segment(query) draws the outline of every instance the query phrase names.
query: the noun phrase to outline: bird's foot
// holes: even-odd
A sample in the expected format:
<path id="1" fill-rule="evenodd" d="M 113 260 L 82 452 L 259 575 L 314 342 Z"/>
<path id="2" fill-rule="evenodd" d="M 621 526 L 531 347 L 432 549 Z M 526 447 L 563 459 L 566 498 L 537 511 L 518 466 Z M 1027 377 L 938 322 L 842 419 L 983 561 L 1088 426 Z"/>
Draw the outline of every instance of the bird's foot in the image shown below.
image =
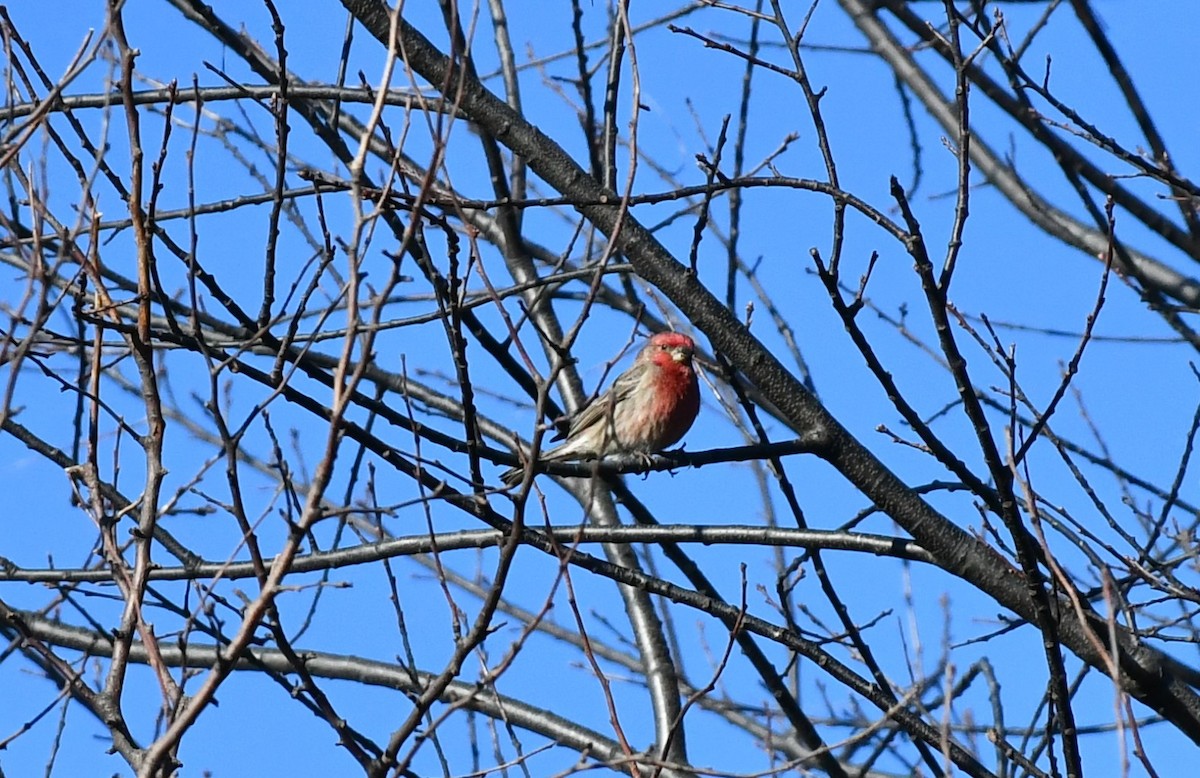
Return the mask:
<path id="1" fill-rule="evenodd" d="M 642 479 L 646 480 L 653 471 L 652 467 L 656 464 L 654 455 L 646 452 L 634 452 L 634 459 L 639 465 L 643 469 L 641 473 Z"/>

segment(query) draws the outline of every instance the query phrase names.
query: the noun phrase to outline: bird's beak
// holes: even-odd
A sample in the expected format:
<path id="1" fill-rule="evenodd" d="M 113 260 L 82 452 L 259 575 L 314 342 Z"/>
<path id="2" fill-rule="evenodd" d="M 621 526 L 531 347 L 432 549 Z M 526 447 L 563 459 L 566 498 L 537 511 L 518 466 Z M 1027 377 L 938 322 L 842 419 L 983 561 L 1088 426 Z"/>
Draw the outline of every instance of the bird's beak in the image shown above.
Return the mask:
<path id="1" fill-rule="evenodd" d="M 691 361 L 692 354 L 689 350 L 683 349 L 676 349 L 671 352 L 672 359 L 678 363 L 686 363 Z"/>

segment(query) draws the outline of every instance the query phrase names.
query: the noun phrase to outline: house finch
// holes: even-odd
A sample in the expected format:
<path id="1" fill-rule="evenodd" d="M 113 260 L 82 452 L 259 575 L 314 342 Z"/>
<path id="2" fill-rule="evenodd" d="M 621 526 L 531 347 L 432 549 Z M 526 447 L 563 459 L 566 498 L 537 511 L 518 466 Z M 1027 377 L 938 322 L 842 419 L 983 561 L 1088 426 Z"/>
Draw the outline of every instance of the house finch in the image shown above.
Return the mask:
<path id="1" fill-rule="evenodd" d="M 697 377 L 692 365 L 694 342 L 689 336 L 666 331 L 652 336 L 638 355 L 633 365 L 616 379 L 609 390 L 594 400 L 571 420 L 565 443 L 541 453 L 542 461 L 554 462 L 624 453 L 647 455 L 664 450 L 680 440 L 691 426 L 698 412 L 700 399 Z M 513 468 L 502 474 L 502 480 L 509 486 L 519 483 L 523 476 L 524 468 Z"/>

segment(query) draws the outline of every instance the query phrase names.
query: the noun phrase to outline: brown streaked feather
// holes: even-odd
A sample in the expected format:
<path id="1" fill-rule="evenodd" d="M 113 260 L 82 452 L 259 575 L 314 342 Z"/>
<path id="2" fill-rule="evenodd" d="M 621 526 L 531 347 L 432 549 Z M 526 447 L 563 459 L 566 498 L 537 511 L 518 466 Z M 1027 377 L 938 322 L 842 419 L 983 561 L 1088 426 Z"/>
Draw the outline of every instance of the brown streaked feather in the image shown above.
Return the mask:
<path id="1" fill-rule="evenodd" d="M 679 441 L 692 425 L 699 408 L 699 392 L 697 378 L 691 362 L 694 344 L 688 336 L 677 333 L 660 333 L 650 338 L 638 355 L 634 364 L 617 378 L 609 389 L 584 408 L 571 420 L 565 442 L 542 452 L 541 461 L 560 461 L 609 455 L 622 451 L 632 453 L 649 454 L 661 451 Z M 515 485 L 524 474 L 524 468 L 511 468 L 501 476 L 506 484 Z"/>

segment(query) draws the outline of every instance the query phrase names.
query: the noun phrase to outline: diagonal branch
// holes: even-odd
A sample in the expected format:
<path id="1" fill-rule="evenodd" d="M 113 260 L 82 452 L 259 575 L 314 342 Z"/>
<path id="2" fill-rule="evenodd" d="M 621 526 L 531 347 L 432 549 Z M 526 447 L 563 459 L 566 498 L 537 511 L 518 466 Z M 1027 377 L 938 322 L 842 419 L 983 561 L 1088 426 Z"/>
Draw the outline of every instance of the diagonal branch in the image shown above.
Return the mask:
<path id="1" fill-rule="evenodd" d="M 747 377 L 777 408 L 793 429 L 815 436 L 819 454 L 934 555 L 946 568 L 1029 621 L 1035 618 L 1034 606 L 1021 577 L 1002 557 L 932 508 L 847 431 L 753 335 L 633 217 L 617 208 L 618 196 L 598 185 L 564 150 L 478 82 L 469 78 L 462 80 L 459 108 L 506 146 L 526 159 L 531 169 L 563 195 L 589 201 L 606 195 L 614 205 L 579 207 L 585 217 L 613 239 L 643 279 L 663 292 Z M 1141 644 L 1131 633 L 1121 632 L 1117 641 L 1125 676 L 1118 680 L 1135 696 L 1173 722 L 1190 737 L 1200 743 L 1200 698 L 1171 671 L 1168 658 Z M 399 32 L 410 67 L 430 83 L 444 83 L 452 62 L 417 30 L 404 21 Z M 1062 637 L 1071 650 L 1097 669 L 1105 669 L 1106 659 L 1096 653 L 1087 633 L 1095 629 L 1105 633 L 1108 626 L 1100 619 L 1084 623 L 1069 619 L 1061 625 Z M 342 0 L 344 4 L 377 39 L 387 40 L 388 9 L 378 0 Z M 616 229 L 622 215 L 620 234 Z"/>

